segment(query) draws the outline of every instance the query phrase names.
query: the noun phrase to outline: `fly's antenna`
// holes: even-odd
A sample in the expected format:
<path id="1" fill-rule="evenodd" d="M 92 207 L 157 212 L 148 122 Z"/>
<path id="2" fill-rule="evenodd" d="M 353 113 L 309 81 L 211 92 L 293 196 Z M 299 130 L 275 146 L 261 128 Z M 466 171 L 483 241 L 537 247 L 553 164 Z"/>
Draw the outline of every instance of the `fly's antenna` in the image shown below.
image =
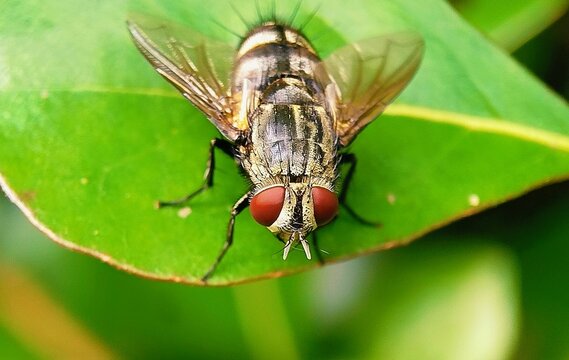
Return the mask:
<path id="1" fill-rule="evenodd" d="M 309 15 L 302 25 L 299 27 L 299 31 L 302 32 L 306 26 L 307 26 L 314 17 L 320 8 L 321 4 L 321 2 Z"/>
<path id="2" fill-rule="evenodd" d="M 299 236 L 300 242 L 304 250 L 306 256 L 309 261 L 311 259 L 311 255 L 309 245 L 306 239 L 299 233 Z"/>
<path id="3" fill-rule="evenodd" d="M 292 27 L 294 27 L 294 22 L 299 11 L 300 7 L 302 3 L 302 0 L 298 0 L 295 5 L 291 14 L 287 22 L 288 25 Z"/>
<path id="4" fill-rule="evenodd" d="M 287 241 L 283 247 L 279 250 L 278 250 L 271 254 L 273 255 L 273 256 L 282 252 L 283 252 L 283 251 L 287 245 L 286 244 L 288 244 L 288 241 Z M 296 246 L 294 247 L 291 246 L 290 250 L 299 251 L 304 251 L 299 249 Z M 327 251 L 326 254 L 328 254 Z"/>
<path id="5" fill-rule="evenodd" d="M 286 260 L 288 256 L 290 250 L 293 243 L 293 240 L 295 233 L 292 233 L 289 239 L 286 243 L 284 249 L 283 256 L 283 260 Z"/>

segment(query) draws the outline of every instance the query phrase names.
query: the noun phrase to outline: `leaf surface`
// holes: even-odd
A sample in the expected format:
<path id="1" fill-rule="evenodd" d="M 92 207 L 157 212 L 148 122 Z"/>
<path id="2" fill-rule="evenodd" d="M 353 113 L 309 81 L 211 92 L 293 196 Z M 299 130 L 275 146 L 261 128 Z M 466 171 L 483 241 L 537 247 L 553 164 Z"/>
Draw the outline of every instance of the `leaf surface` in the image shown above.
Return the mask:
<path id="1" fill-rule="evenodd" d="M 165 5 L 148 0 L 81 3 L 66 1 L 25 1 L 0 10 L 0 172 L 4 189 L 36 225 L 61 244 L 97 257 L 120 268 L 151 278 L 198 283 L 221 249 L 231 206 L 247 189 L 232 160 L 218 156 L 215 186 L 192 201 L 189 217 L 179 216 L 176 209 L 154 210 L 155 200 L 179 198 L 201 185 L 210 139 L 219 135 L 203 115 L 186 102 L 147 65 L 127 36 L 125 21 L 130 11 L 144 12 L 186 24 L 211 37 L 231 42 L 237 40 L 212 19 L 239 33 L 246 31 L 237 14 L 224 2 L 208 4 L 193 0 Z M 347 13 L 344 2 L 336 0 L 325 3 L 304 30 L 323 56 L 346 43 L 384 33 L 413 29 L 425 38 L 427 50 L 419 73 L 401 97 L 357 138 L 350 149 L 360 160 L 347 200 L 358 212 L 383 224 L 380 229 L 362 226 L 342 210 L 337 220 L 319 231 L 319 242 L 328 260 L 334 261 L 407 242 L 456 219 L 510 199 L 538 186 L 569 177 L 569 112 L 567 105 L 460 19 L 444 1 L 382 1 L 362 0 Z M 285 263 L 280 256 L 282 245 L 265 229 L 255 223 L 247 210 L 237 220 L 234 244 L 209 283 L 220 285 L 295 272 L 317 266 L 317 262 L 307 262 L 302 252 L 293 252 Z M 258 17 L 253 5 L 242 0 L 234 3 L 251 23 Z M 309 17 L 317 2 L 304 1 L 297 17 L 297 25 Z"/>

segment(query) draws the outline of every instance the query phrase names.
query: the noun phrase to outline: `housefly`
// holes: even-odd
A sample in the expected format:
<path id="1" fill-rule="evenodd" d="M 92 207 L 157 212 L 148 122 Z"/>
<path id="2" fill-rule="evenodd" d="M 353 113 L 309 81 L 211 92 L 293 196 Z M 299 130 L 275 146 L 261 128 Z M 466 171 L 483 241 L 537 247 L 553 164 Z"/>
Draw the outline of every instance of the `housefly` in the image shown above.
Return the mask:
<path id="1" fill-rule="evenodd" d="M 204 276 L 203 282 L 211 276 L 231 245 L 236 216 L 248 206 L 255 221 L 266 227 L 284 243 L 284 260 L 293 246 L 301 244 L 307 258 L 312 259 L 307 235 L 331 221 L 336 215 L 340 204 L 359 221 L 366 222 L 346 202 L 346 193 L 356 166 L 356 157 L 342 150 L 351 143 L 361 130 L 379 115 L 412 79 L 421 61 L 424 45 L 422 39 L 414 33 L 400 33 L 368 39 L 340 48 L 323 61 L 303 33 L 292 25 L 274 19 L 262 22 L 248 31 L 237 48 L 207 38 L 177 25 L 142 17 L 128 22 L 128 28 L 137 47 L 158 73 L 173 85 L 216 126 L 224 138 L 216 138 L 210 141 L 209 157 L 203 185 L 183 199 L 169 202 L 159 202 L 159 206 L 174 206 L 183 204 L 213 185 L 216 148 L 234 158 L 251 182 L 250 190 L 232 205 L 225 242 L 215 261 Z M 347 164 L 349 168 L 341 189 L 336 188 L 340 164 Z"/>

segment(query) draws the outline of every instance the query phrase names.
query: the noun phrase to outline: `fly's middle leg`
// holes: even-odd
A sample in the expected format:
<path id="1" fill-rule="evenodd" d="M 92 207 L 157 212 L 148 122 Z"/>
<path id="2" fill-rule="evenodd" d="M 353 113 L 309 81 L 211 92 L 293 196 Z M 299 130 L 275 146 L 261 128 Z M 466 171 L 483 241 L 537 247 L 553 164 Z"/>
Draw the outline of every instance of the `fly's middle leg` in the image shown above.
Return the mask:
<path id="1" fill-rule="evenodd" d="M 204 276 L 202 277 L 202 281 L 205 283 L 212 275 L 232 244 L 233 242 L 234 228 L 236 216 L 249 206 L 249 199 L 250 193 L 246 193 L 234 204 L 231 210 L 231 214 L 227 229 L 226 240 L 222 248 L 215 261 L 211 266 Z"/>
<path id="2" fill-rule="evenodd" d="M 193 192 L 180 199 L 169 201 L 157 201 L 157 208 L 172 206 L 180 206 L 186 203 L 199 194 L 208 188 L 213 186 L 215 165 L 215 149 L 217 148 L 221 150 L 226 154 L 234 158 L 233 146 L 231 143 L 223 139 L 215 138 L 210 141 L 209 155 L 205 173 L 204 176 L 204 182 L 202 186 Z"/>
<path id="3" fill-rule="evenodd" d="M 349 165 L 348 173 L 344 179 L 342 188 L 339 195 L 339 202 L 354 219 L 361 223 L 366 225 L 379 227 L 382 223 L 371 221 L 366 219 L 361 216 L 347 204 L 346 200 L 347 192 L 351 183 L 352 178 L 356 168 L 357 160 L 354 154 L 349 153 L 347 154 L 343 154 L 340 163 Z"/>

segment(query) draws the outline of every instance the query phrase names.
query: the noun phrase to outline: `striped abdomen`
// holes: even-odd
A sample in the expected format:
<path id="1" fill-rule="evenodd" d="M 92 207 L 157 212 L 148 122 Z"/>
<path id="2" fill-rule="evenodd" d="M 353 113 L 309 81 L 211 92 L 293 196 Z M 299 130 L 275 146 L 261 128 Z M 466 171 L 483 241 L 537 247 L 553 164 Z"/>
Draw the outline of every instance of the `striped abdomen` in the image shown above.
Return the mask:
<path id="1" fill-rule="evenodd" d="M 336 137 L 333 127 L 333 115 L 326 104 L 325 90 L 316 78 L 315 72 L 320 60 L 306 39 L 298 32 L 285 26 L 272 24 L 265 24 L 251 32 L 241 45 L 235 65 L 232 87 L 234 97 L 241 100 L 236 106 L 236 113 L 246 114 L 249 128 L 248 144 L 240 148 L 242 165 L 257 189 L 278 183 L 309 182 L 329 188 L 333 188 L 333 182 L 336 177 L 335 169 L 336 159 Z"/>

